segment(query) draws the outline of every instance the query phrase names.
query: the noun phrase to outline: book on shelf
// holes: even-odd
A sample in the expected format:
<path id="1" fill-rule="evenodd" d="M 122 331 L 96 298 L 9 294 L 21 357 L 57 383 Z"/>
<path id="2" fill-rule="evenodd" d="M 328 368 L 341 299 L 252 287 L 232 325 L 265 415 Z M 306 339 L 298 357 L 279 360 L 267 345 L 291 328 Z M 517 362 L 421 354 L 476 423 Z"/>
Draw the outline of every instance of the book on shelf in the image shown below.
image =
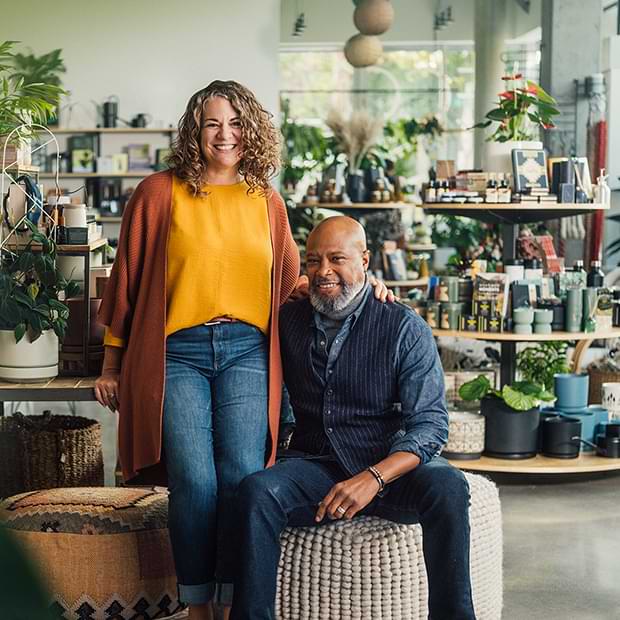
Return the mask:
<path id="1" fill-rule="evenodd" d="M 514 179 L 514 191 L 522 194 L 534 190 L 546 189 L 548 192 L 549 186 L 547 172 L 546 155 L 544 150 L 532 149 L 512 149 L 512 159 Z"/>

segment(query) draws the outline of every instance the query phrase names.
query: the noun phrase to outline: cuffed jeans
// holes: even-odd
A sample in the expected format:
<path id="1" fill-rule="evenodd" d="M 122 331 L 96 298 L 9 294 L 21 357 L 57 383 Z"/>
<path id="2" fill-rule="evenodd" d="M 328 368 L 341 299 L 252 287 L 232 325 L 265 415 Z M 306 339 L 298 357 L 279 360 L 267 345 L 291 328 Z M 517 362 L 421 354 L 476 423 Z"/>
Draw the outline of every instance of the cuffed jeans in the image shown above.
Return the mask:
<path id="1" fill-rule="evenodd" d="M 268 419 L 268 354 L 266 338 L 258 329 L 242 322 L 202 325 L 178 331 L 168 337 L 166 347 L 166 375 L 163 426 L 163 444 L 169 480 L 169 529 L 181 600 L 188 604 L 202 604 L 210 601 L 216 593 L 216 582 L 220 592 L 217 597 L 223 604 L 230 604 L 232 598 L 233 552 L 231 542 L 237 535 L 233 526 L 233 502 L 236 489 L 241 480 L 264 467 Z"/>
<path id="2" fill-rule="evenodd" d="M 319 502 L 325 497 L 333 485 L 349 477 L 335 461 L 307 458 L 286 458 L 269 469 L 248 476 L 238 488 L 239 549 L 231 620 L 273 620 L 277 582 L 277 570 L 280 553 L 280 535 L 286 526 L 316 526 L 315 517 Z M 423 529 L 424 543 L 423 548 L 429 583 L 429 611 L 431 620 L 475 620 L 471 591 L 469 567 L 469 486 L 463 474 L 442 458 L 436 458 L 430 462 L 417 468 L 389 485 L 383 497 L 377 497 L 359 514 L 376 516 L 400 523 L 420 523 Z"/>

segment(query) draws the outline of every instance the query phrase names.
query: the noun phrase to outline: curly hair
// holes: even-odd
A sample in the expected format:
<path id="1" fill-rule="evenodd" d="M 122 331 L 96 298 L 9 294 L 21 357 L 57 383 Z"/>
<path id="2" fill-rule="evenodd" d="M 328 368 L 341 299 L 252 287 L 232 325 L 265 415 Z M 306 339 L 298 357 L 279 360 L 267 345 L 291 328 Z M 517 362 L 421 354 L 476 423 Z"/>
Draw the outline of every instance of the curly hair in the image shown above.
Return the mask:
<path id="1" fill-rule="evenodd" d="M 203 112 L 208 101 L 214 97 L 222 97 L 228 100 L 239 116 L 242 131 L 243 153 L 239 165 L 239 172 L 249 186 L 251 191 L 258 191 L 266 195 L 271 189 L 269 180 L 278 172 L 281 162 L 281 145 L 280 134 L 272 122 L 273 115 L 264 109 L 250 90 L 237 82 L 216 80 L 197 92 L 190 98 L 185 111 L 179 122 L 177 136 L 173 142 L 170 155 L 166 160 L 176 176 L 187 183 L 193 195 L 204 195 L 203 188 L 207 163 L 202 153 L 200 140 Z"/>

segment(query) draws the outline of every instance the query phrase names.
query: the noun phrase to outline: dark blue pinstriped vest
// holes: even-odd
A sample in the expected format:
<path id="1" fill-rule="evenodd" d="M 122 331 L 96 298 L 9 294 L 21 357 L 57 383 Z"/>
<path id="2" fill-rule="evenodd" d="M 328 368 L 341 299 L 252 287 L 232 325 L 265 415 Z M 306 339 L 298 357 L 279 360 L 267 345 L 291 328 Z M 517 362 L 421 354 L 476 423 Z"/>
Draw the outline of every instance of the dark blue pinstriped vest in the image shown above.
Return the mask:
<path id="1" fill-rule="evenodd" d="M 311 359 L 311 349 L 313 341 L 313 309 L 308 299 L 285 304 L 280 311 L 280 333 L 284 375 L 296 421 L 296 426 L 291 448 L 315 454 L 319 452 L 327 437 L 341 465 L 352 475 L 385 458 L 397 434 L 403 434 L 401 413 L 393 407 L 399 400 L 397 379 L 398 375 L 396 346 L 400 325 L 410 310 L 400 304 L 382 304 L 371 295 L 368 300 L 343 345 L 332 374 L 325 385 L 314 371 Z"/>

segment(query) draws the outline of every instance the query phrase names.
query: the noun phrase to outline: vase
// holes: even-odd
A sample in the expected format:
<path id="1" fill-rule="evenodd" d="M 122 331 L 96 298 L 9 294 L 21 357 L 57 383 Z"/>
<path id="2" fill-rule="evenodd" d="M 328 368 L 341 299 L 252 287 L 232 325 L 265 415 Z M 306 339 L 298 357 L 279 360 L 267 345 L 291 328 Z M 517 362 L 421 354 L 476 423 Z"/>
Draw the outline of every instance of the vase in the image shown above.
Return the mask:
<path id="1" fill-rule="evenodd" d="M 485 416 L 485 445 L 484 454 L 491 457 L 509 459 L 521 459 L 530 458 L 536 456 L 540 418 L 540 411 L 538 407 L 525 411 L 518 411 L 511 408 L 502 399 L 492 396 L 481 399 L 480 413 Z"/>
<path id="2" fill-rule="evenodd" d="M 485 143 L 482 154 L 483 170 L 486 172 L 491 172 L 509 174 L 513 174 L 512 159 L 512 149 L 527 149 L 540 150 L 544 147 L 541 141 L 508 141 L 506 142 L 491 142 Z"/>
<path id="3" fill-rule="evenodd" d="M 354 173 L 350 173 L 347 178 L 347 193 L 350 199 L 354 203 L 362 203 L 366 201 L 366 188 L 363 173 L 360 171 Z"/>

